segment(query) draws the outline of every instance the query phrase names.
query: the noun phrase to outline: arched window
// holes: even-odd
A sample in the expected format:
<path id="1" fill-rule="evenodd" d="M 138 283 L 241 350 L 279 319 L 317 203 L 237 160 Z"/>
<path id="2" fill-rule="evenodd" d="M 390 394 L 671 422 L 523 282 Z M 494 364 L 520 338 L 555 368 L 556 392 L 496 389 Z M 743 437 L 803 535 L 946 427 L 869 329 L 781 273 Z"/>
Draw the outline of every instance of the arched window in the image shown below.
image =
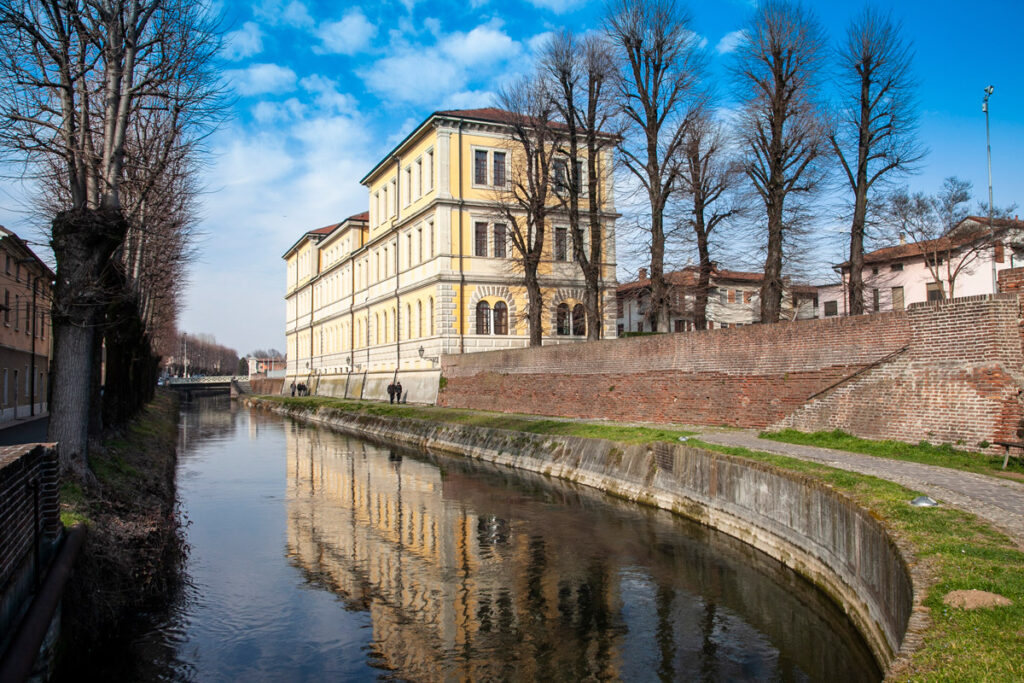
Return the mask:
<path id="1" fill-rule="evenodd" d="M 417 336 L 421 337 L 425 336 L 424 331 L 423 310 L 422 301 L 417 301 Z"/>
<path id="2" fill-rule="evenodd" d="M 433 336 L 435 334 L 434 313 L 434 302 L 432 296 L 428 300 L 429 329 L 429 335 Z"/>
<path id="3" fill-rule="evenodd" d="M 406 336 L 407 339 L 411 339 L 413 336 L 413 330 L 412 311 L 411 304 L 407 304 Z"/>
<path id="4" fill-rule="evenodd" d="M 572 334 L 578 336 L 584 336 L 586 333 L 586 317 L 584 307 L 583 305 L 578 303 L 572 308 Z"/>
<path id="5" fill-rule="evenodd" d="M 478 302 L 476 313 L 476 333 L 479 335 L 487 335 L 491 333 L 490 324 L 491 321 L 489 304 L 485 301 Z"/>
<path id="6" fill-rule="evenodd" d="M 380 316 L 378 313 L 375 317 L 375 327 L 376 343 L 379 344 L 381 343 L 381 323 Z M 386 311 L 384 316 L 384 321 L 386 326 Z"/>
<path id="7" fill-rule="evenodd" d="M 493 326 L 495 335 L 508 335 L 508 310 L 507 306 L 503 301 L 495 302 L 493 310 Z"/>
<path id="8" fill-rule="evenodd" d="M 557 306 L 556 313 L 556 335 L 569 335 L 571 332 L 571 316 L 569 307 L 567 303 L 562 303 Z"/>
<path id="9" fill-rule="evenodd" d="M 394 337 L 389 336 L 389 341 L 396 339 L 399 332 L 400 331 L 398 325 L 399 323 L 395 307 L 392 307 L 391 312 L 391 316 L 392 324 L 394 327 Z"/>

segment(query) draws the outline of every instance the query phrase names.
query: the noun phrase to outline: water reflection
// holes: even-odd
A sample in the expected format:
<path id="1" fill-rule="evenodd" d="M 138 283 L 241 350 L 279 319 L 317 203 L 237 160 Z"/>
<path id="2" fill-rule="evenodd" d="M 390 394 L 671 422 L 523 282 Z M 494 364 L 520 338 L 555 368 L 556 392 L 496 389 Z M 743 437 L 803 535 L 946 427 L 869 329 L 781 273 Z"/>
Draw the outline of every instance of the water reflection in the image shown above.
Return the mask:
<path id="1" fill-rule="evenodd" d="M 396 678 L 416 680 L 650 679 L 761 680 L 876 680 L 881 677 L 862 641 L 837 609 L 798 577 L 744 544 L 662 513 L 610 502 L 601 495 L 463 460 L 410 454 L 299 425 L 286 429 L 287 473 L 287 554 L 309 583 L 338 595 L 348 609 L 368 613 L 372 633 L 368 647 L 369 662 Z"/>

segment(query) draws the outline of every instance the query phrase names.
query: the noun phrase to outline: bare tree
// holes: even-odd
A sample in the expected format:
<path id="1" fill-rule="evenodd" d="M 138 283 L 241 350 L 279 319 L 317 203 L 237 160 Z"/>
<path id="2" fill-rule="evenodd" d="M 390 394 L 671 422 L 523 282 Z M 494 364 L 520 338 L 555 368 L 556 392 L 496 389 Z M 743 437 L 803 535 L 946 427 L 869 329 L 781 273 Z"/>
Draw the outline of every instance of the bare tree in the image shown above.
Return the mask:
<path id="1" fill-rule="evenodd" d="M 925 155 L 916 138 L 917 117 L 910 66 L 912 54 L 901 36 L 901 26 L 869 6 L 848 27 L 845 43 L 839 51 L 839 82 L 841 97 L 836 123 L 829 140 L 841 167 L 843 182 L 854 195 L 850 239 L 849 312 L 856 315 L 864 312 L 863 270 L 865 231 L 868 223 L 869 197 L 875 188 L 891 178 L 910 171 Z"/>
<path id="2" fill-rule="evenodd" d="M 760 294 L 760 322 L 779 321 L 784 284 L 782 275 L 785 239 L 797 224 L 793 203 L 815 190 L 821 179 L 818 166 L 827 143 L 815 94 L 824 41 L 820 26 L 810 13 L 800 5 L 780 0 L 768 0 L 757 9 L 754 19 L 737 50 L 733 73 L 745 97 L 745 105 L 740 118 L 740 137 L 745 150 L 745 172 L 765 207 L 767 228 L 764 279 Z"/>
<path id="3" fill-rule="evenodd" d="M 693 233 L 698 255 L 698 274 L 697 287 L 694 293 L 694 325 L 696 329 L 705 329 L 707 324 L 706 314 L 713 264 L 710 251 L 712 234 L 725 222 L 741 213 L 742 208 L 734 193 L 743 173 L 737 162 L 731 158 L 726 135 L 721 123 L 714 121 L 708 113 L 693 119 L 687 131 L 684 148 L 682 186 L 689 208 L 688 217 L 684 219 Z"/>
<path id="4" fill-rule="evenodd" d="M 620 62 L 617 70 L 620 105 L 626 133 L 619 148 L 621 161 L 646 191 L 650 209 L 650 277 L 652 285 L 650 315 L 655 316 L 658 331 L 668 331 L 670 299 L 664 271 L 666 233 L 665 210 L 671 197 L 679 188 L 683 147 L 688 121 L 704 107 L 705 98 L 700 89 L 706 58 L 700 49 L 698 37 L 689 27 L 691 21 L 688 13 L 673 0 L 617 0 L 609 7 L 607 30 Z"/>
<path id="5" fill-rule="evenodd" d="M 508 125 L 510 129 L 508 174 L 506 186 L 496 189 L 498 211 L 510 226 L 509 238 L 517 257 L 517 267 L 521 269 L 528 300 L 527 315 L 531 347 L 542 345 L 544 302 L 538 272 L 545 244 L 546 226 L 551 209 L 551 177 L 552 163 L 559 147 L 559 137 L 564 134 L 558 130 L 552 98 L 545 80 L 537 76 L 527 76 L 504 89 L 498 95 L 498 106 L 508 113 Z"/>
<path id="6" fill-rule="evenodd" d="M 941 189 L 935 196 L 922 193 L 907 194 L 906 190 L 897 191 L 888 199 L 887 212 L 892 227 L 917 246 L 934 281 L 938 284 L 941 298 L 954 297 L 956 281 L 960 273 L 969 272 L 985 250 L 992 244 L 992 234 L 987 226 L 954 235 L 954 230 L 967 216 L 972 186 L 970 182 L 954 177 L 947 177 Z"/>
<path id="7" fill-rule="evenodd" d="M 0 145 L 10 156 L 25 163 L 27 172 L 45 183 L 62 185 L 63 206 L 52 222 L 52 245 L 58 269 L 53 311 L 54 343 L 52 396 L 48 438 L 60 442 L 62 466 L 86 474 L 90 405 L 97 405 L 98 334 L 107 308 L 112 259 L 127 235 L 130 225 L 123 212 L 122 192 L 131 131 L 142 111 L 157 109 L 167 112 L 179 131 L 204 128 L 218 111 L 219 90 L 210 66 L 219 44 L 206 4 L 179 0 L 71 0 L 59 3 L 42 0 L 10 0 L 0 5 Z"/>
<path id="8" fill-rule="evenodd" d="M 584 306 L 587 318 L 587 338 L 593 341 L 602 337 L 603 317 L 601 294 L 605 263 L 606 196 L 604 190 L 612 172 L 605 162 L 607 149 L 615 146 L 618 137 L 610 131 L 614 113 L 611 97 L 613 90 L 614 64 L 609 45 L 601 36 L 590 35 L 580 40 L 567 31 L 553 37 L 541 58 L 543 71 L 552 82 L 550 89 L 557 112 L 566 129 L 561 152 L 565 157 L 554 162 L 563 166 L 556 174 L 562 176 L 565 182 L 555 182 L 554 193 L 567 213 L 575 261 L 580 266 L 585 282 Z"/>

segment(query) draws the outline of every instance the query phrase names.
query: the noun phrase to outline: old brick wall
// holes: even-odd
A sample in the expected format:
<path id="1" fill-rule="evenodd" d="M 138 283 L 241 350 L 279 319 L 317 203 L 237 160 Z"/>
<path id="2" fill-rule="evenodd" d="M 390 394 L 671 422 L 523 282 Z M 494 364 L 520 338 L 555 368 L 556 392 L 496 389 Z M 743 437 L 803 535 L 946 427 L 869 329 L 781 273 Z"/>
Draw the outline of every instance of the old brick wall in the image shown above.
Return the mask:
<path id="1" fill-rule="evenodd" d="M 38 495 L 40 531 L 45 539 L 52 540 L 58 535 L 60 527 L 58 490 L 59 486 L 59 470 L 56 449 L 45 445 L 0 446 L 0 592 L 5 587 L 20 564 L 31 552 L 34 540 L 35 516 L 33 484 L 38 484 Z"/>
<path id="2" fill-rule="evenodd" d="M 443 358 L 445 386 L 438 399 L 440 405 L 575 417 L 753 427 L 792 426 L 807 430 L 837 428 L 872 437 L 976 443 L 1006 435 L 1021 419 L 1022 356 L 1017 297 L 1006 294 L 919 305 L 902 312 L 612 340 L 595 343 L 481 353 Z"/>

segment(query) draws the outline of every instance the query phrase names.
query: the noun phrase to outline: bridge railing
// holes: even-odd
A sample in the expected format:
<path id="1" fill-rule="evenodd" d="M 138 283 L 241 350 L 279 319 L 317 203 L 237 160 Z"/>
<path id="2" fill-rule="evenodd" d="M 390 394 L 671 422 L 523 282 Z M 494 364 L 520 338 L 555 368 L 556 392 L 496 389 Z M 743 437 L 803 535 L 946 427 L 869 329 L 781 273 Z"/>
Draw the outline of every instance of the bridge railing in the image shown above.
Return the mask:
<path id="1" fill-rule="evenodd" d="M 229 375 L 227 376 L 208 376 L 180 378 L 170 377 L 165 380 L 165 385 L 171 386 L 180 385 L 226 384 L 232 381 L 247 381 L 249 376 L 237 376 Z"/>

